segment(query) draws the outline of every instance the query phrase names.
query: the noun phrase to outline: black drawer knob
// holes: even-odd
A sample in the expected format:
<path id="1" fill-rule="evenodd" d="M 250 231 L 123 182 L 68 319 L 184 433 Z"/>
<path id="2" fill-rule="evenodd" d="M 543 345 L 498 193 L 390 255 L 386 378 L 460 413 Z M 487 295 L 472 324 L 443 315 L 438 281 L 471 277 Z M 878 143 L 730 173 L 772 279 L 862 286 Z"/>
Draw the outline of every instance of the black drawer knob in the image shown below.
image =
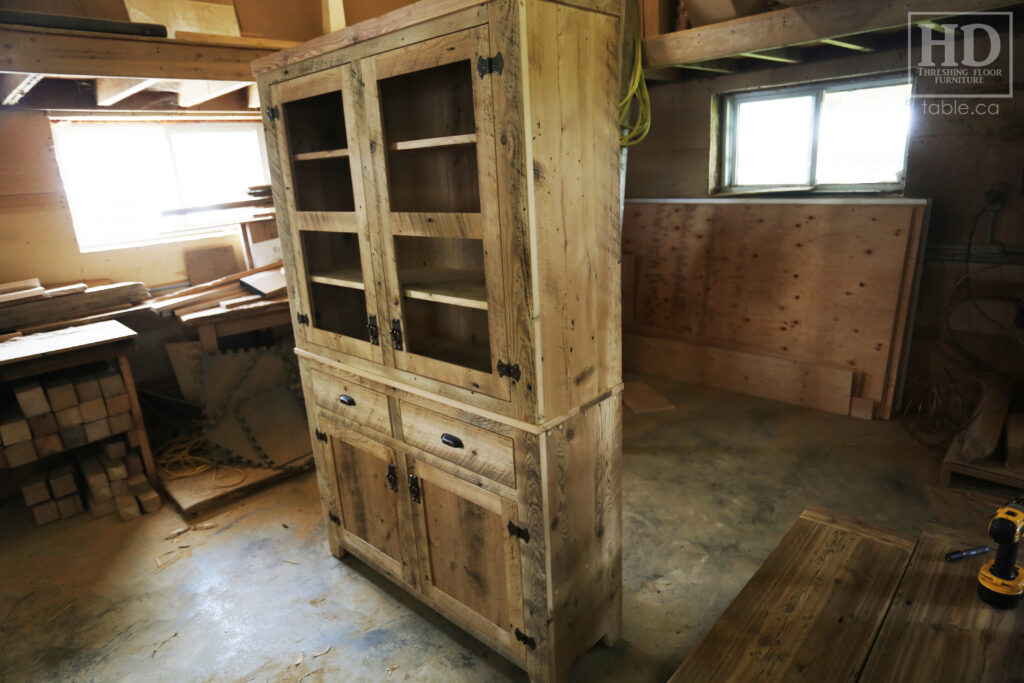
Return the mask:
<path id="1" fill-rule="evenodd" d="M 354 398 L 346 394 L 339 395 L 339 402 L 347 406 L 355 406 L 356 402 Z"/>
<path id="2" fill-rule="evenodd" d="M 444 432 L 441 436 L 441 440 L 444 445 L 454 448 L 463 448 L 464 446 L 463 441 L 458 437 Z"/>

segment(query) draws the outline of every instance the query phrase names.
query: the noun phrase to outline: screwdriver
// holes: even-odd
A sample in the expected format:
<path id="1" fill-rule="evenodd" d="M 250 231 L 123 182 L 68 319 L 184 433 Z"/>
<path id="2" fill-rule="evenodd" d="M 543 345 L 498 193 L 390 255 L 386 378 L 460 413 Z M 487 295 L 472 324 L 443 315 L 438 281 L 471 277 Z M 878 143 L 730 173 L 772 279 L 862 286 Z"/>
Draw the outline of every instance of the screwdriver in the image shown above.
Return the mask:
<path id="1" fill-rule="evenodd" d="M 956 561 L 990 552 L 993 549 L 989 546 L 979 546 L 971 548 L 952 552 L 945 554 L 945 559 L 949 562 Z"/>

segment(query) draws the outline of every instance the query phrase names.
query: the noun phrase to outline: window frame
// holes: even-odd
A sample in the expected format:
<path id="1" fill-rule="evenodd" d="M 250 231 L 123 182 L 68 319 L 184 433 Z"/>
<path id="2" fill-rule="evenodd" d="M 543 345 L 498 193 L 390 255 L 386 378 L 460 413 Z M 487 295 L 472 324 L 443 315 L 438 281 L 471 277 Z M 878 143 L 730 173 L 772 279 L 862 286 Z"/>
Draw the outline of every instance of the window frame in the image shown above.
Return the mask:
<path id="1" fill-rule="evenodd" d="M 798 85 L 771 87 L 718 94 L 717 103 L 721 114 L 718 138 L 720 152 L 712 194 L 719 195 L 755 194 L 782 192 L 838 193 L 903 193 L 910 136 L 909 128 L 903 151 L 903 178 L 895 182 L 843 184 L 813 183 L 817 171 L 820 122 L 823 99 L 826 93 L 910 84 L 913 95 L 914 82 L 903 72 L 882 75 L 857 77 L 852 79 L 830 80 Z M 813 96 L 813 119 L 809 176 L 810 184 L 740 185 L 734 184 L 736 168 L 736 112 L 740 103 L 796 97 L 809 94 Z"/>
<path id="2" fill-rule="evenodd" d="M 111 124 L 188 124 L 204 127 L 211 124 L 255 124 L 258 131 L 259 151 L 261 157 L 269 170 L 269 156 L 261 118 L 259 112 L 248 112 L 228 113 L 224 112 L 166 113 L 113 113 L 86 111 L 58 111 L 46 111 L 51 127 L 62 123 Z M 206 224 L 147 233 L 129 241 L 115 239 L 99 243 L 90 239 L 84 246 L 74 222 L 74 214 L 69 209 L 73 229 L 80 253 L 100 252 L 144 246 L 185 242 L 238 234 L 241 224 L 266 212 L 268 208 L 253 208 L 248 211 L 237 209 L 223 209 L 223 219 L 213 220 Z M 54 148 L 54 157 L 59 159 L 59 152 Z M 61 183 L 65 183 L 62 170 Z"/>

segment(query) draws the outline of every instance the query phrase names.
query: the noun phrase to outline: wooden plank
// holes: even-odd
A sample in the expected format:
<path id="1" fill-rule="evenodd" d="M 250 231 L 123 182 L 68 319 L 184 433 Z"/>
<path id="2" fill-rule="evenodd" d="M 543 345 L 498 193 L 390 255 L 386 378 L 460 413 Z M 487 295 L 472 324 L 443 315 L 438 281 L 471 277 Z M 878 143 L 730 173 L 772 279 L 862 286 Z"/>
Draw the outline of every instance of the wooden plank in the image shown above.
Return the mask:
<path id="1" fill-rule="evenodd" d="M 11 329 L 88 314 L 97 310 L 117 305 L 141 302 L 147 295 L 148 289 L 141 283 L 120 283 L 107 286 L 92 287 L 81 293 L 50 299 L 35 301 L 0 309 L 0 329 Z"/>
<path id="2" fill-rule="evenodd" d="M 636 381 L 627 381 L 624 383 L 623 402 L 635 413 L 641 413 L 656 412 L 675 409 L 675 405 L 644 382 Z"/>
<path id="3" fill-rule="evenodd" d="M 693 63 L 775 48 L 819 42 L 823 40 L 877 31 L 905 29 L 909 12 L 935 12 L 931 19 L 991 10 L 1007 6 L 1007 0 L 906 0 L 902 2 L 887 0 L 864 0 L 854 3 L 843 0 L 817 0 L 798 7 L 782 9 L 655 37 L 644 41 L 645 67 L 653 68 Z"/>
<path id="4" fill-rule="evenodd" d="M 200 374 L 200 357 L 202 353 L 201 343 L 196 342 L 165 343 L 165 348 L 183 397 L 192 403 L 201 404 L 203 399 L 202 389 L 203 383 Z"/>
<path id="5" fill-rule="evenodd" d="M 875 401 L 854 396 L 851 398 L 850 415 L 861 419 L 872 420 L 875 408 Z"/>
<path id="6" fill-rule="evenodd" d="M 21 73 L 0 73 L 0 104 L 7 106 L 11 106 L 16 104 L 37 84 L 43 79 L 43 74 Z"/>
<path id="7" fill-rule="evenodd" d="M 179 82 L 178 97 L 178 105 L 183 108 L 189 108 L 246 87 L 252 82 L 250 81 L 224 81 L 202 80 L 183 80 Z"/>
<path id="8" fill-rule="evenodd" d="M 97 78 L 94 82 L 97 106 L 104 107 L 112 106 L 131 96 L 148 89 L 160 82 L 158 79 L 101 78 Z"/>
<path id="9" fill-rule="evenodd" d="M 273 298 L 286 294 L 286 279 L 282 268 L 277 270 L 270 270 L 241 278 L 239 282 L 242 286 L 251 291 L 267 298 Z"/>
<path id="10" fill-rule="evenodd" d="M 243 271 L 208 282 L 186 288 L 180 289 L 158 297 L 154 297 L 151 302 L 157 303 L 165 301 L 168 299 L 191 295 L 203 292 L 236 282 L 245 276 L 281 267 L 281 263 L 279 262 L 249 270 Z"/>
<path id="11" fill-rule="evenodd" d="M 1014 387 L 1013 379 L 992 373 L 982 373 L 980 377 L 984 387 L 984 393 L 975 417 L 968 426 L 964 434 L 964 445 L 961 455 L 962 460 L 969 462 L 986 458 L 994 454 L 999 445 L 1007 416 Z"/>
<path id="12" fill-rule="evenodd" d="M 1013 680 L 1024 668 L 1024 650 L 1019 646 L 1024 638 L 1024 610 L 997 610 L 980 601 L 976 592 L 978 571 L 982 563 L 991 557 L 958 562 L 946 562 L 943 556 L 950 551 L 979 545 L 987 541 L 982 528 L 976 533 L 963 533 L 931 525 L 925 530 L 917 544 L 904 578 L 861 675 L 862 681 L 950 680 L 984 683 Z"/>
<path id="13" fill-rule="evenodd" d="M 194 517 L 216 509 L 230 502 L 251 494 L 260 489 L 296 475 L 301 472 L 302 468 L 293 468 L 277 470 L 262 468 L 239 466 L 228 469 L 216 468 L 192 477 L 162 480 L 162 487 L 184 516 Z M 238 483 L 232 485 L 240 476 L 245 477 Z"/>
<path id="14" fill-rule="evenodd" d="M 29 279 L 4 283 L 0 283 L 0 295 L 19 292 L 27 290 L 37 289 L 42 287 L 38 278 L 31 278 Z"/>
<path id="15" fill-rule="evenodd" d="M 763 681 L 805 680 L 856 681 L 892 601 L 911 556 L 914 540 L 887 530 L 878 533 L 874 527 L 824 511 L 811 509 L 801 516 L 708 633 L 671 678 L 669 682 L 754 680 Z"/>
<path id="16" fill-rule="evenodd" d="M 28 301 L 33 301 L 45 298 L 46 294 L 46 289 L 38 285 L 37 287 L 24 289 L 10 292 L 4 294 L 0 294 L 0 307 L 8 307 L 15 304 Z"/>
<path id="17" fill-rule="evenodd" d="M 175 40 L 214 46 L 222 46 L 278 50 L 289 48 L 299 44 L 294 40 L 283 40 L 279 39 L 247 36 L 237 36 L 187 31 L 175 31 Z"/>
<path id="18" fill-rule="evenodd" d="M 193 307 L 198 304 L 219 305 L 220 300 L 237 297 L 245 292 L 236 282 L 231 282 L 222 286 L 163 300 L 151 300 L 150 307 L 152 311 L 161 315 L 168 315 L 172 313 L 180 315 L 184 313 L 185 308 Z M 183 313 L 178 313 L 179 309 Z"/>
<path id="19" fill-rule="evenodd" d="M 662 376 L 724 390 L 778 400 L 843 415 L 849 414 L 854 373 L 850 370 L 764 355 L 758 353 L 720 348 L 704 344 L 653 338 L 627 334 L 624 338 L 624 353 L 628 370 Z"/>
<path id="20" fill-rule="evenodd" d="M 424 139 L 401 141 L 392 143 L 388 146 L 388 150 L 399 151 L 434 148 L 467 144 L 476 144 L 477 140 L 477 133 L 469 133 L 470 134 L 455 135 Z"/>
<path id="21" fill-rule="evenodd" d="M 239 269 L 234 247 L 230 245 L 187 250 L 184 255 L 186 270 L 190 283 L 195 284 L 201 284 L 236 273 Z"/>
<path id="22" fill-rule="evenodd" d="M 85 291 L 90 287 L 84 283 L 78 283 L 76 284 L 68 285 L 47 289 L 45 294 L 47 298 L 53 298 L 61 296 L 66 296 L 72 294 L 77 294 Z"/>
<path id="23" fill-rule="evenodd" d="M 159 78 L 163 80 L 190 79 L 251 80 L 249 64 L 253 59 L 270 55 L 270 50 L 241 47 L 208 46 L 167 39 L 121 36 L 4 25 L 0 29 L 0 62 L 10 72 L 57 74 L 66 76 L 95 77 Z"/>
<path id="24" fill-rule="evenodd" d="M 223 309 L 218 305 L 207 309 L 180 315 L 181 322 L 190 326 L 203 325 L 211 323 L 221 323 L 256 315 L 288 311 L 288 301 L 285 297 L 277 299 L 261 299 L 255 303 L 236 306 L 230 309 Z"/>
<path id="25" fill-rule="evenodd" d="M 137 335 L 134 331 L 117 321 L 107 321 L 55 331 L 22 336 L 0 343 L 0 365 L 6 365 L 34 359 L 49 355 L 70 352 L 101 345 L 131 340 Z"/>

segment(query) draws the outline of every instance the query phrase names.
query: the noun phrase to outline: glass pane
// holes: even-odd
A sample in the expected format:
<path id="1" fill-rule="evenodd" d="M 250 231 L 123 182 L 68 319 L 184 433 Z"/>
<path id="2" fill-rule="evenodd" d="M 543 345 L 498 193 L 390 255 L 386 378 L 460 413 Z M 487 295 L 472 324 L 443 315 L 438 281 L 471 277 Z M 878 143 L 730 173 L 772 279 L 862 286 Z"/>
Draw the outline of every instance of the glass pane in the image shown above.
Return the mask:
<path id="1" fill-rule="evenodd" d="M 909 130 L 911 89 L 908 84 L 824 93 L 821 112 L 816 182 L 822 184 L 892 183 L 902 180 L 907 136 Z"/>
<path id="2" fill-rule="evenodd" d="M 808 95 L 795 97 L 743 102 L 738 103 L 735 125 L 735 185 L 806 185 L 810 183 L 810 167 L 813 132 L 814 97 Z"/>
<path id="3" fill-rule="evenodd" d="M 464 134 L 475 132 L 472 83 L 473 75 L 470 60 L 458 62 L 384 79 L 379 82 L 379 87 L 385 136 L 389 142 L 398 142 Z"/>
<path id="4" fill-rule="evenodd" d="M 342 93 L 335 91 L 283 104 L 287 132 L 291 153 L 298 154 L 347 148 L 347 137 L 344 119 Z"/>
<path id="5" fill-rule="evenodd" d="M 362 340 L 368 340 L 366 300 L 358 235 L 351 233 L 340 233 L 301 231 L 300 236 L 310 284 L 309 290 L 312 313 L 311 324 L 316 328 Z"/>

